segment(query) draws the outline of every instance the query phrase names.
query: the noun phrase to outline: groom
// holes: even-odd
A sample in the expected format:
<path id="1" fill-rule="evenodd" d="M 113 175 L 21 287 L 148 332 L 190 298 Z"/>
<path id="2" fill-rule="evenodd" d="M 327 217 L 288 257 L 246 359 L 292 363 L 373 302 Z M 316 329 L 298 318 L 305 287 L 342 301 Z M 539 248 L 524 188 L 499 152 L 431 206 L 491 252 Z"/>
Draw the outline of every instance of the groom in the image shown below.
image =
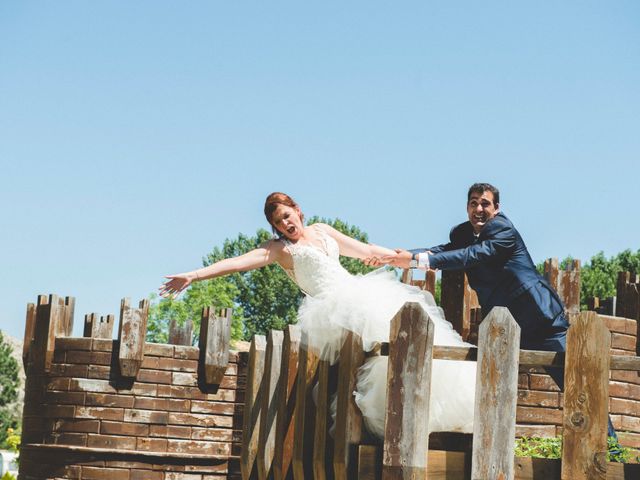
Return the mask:
<path id="1" fill-rule="evenodd" d="M 450 234 L 450 242 L 427 249 L 396 250 L 396 254 L 372 260 L 371 265 L 386 264 L 401 268 L 415 268 L 465 271 L 470 285 L 477 293 L 482 310 L 486 314 L 495 306 L 506 306 L 521 328 L 521 349 L 564 352 L 566 348 L 566 335 L 569 325 L 564 312 L 564 305 L 550 284 L 538 273 L 522 238 L 512 223 L 499 209 L 499 190 L 489 183 L 477 183 L 469 187 L 467 205 L 468 221 L 453 228 Z M 555 368 L 547 370 L 560 388 L 564 389 L 563 370 Z M 609 419 L 608 436 L 616 436 Z"/>

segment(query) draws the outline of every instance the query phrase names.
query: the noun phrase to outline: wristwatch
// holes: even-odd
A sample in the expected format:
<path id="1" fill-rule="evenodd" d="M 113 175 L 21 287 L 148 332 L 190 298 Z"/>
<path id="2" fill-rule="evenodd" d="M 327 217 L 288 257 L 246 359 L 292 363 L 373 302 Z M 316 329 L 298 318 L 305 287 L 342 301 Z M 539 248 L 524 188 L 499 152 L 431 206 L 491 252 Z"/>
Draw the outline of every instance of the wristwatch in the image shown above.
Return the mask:
<path id="1" fill-rule="evenodd" d="M 409 263 L 409 268 L 417 268 L 418 266 L 417 253 L 412 253 L 412 255 L 411 259 Z"/>

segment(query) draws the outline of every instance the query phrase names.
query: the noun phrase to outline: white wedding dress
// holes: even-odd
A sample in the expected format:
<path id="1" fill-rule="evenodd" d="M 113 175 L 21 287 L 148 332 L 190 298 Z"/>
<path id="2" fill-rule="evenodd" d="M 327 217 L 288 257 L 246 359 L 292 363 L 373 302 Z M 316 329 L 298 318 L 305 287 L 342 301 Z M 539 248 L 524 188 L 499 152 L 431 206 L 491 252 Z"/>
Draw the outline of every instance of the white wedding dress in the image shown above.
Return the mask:
<path id="1" fill-rule="evenodd" d="M 333 364 L 337 359 L 346 331 L 353 331 L 361 337 L 364 350 L 369 351 L 379 342 L 389 342 L 390 321 L 406 301 L 419 302 L 427 312 L 435 325 L 434 344 L 449 346 L 469 346 L 445 319 L 441 308 L 437 306 L 431 294 L 399 282 L 392 271 L 380 269 L 365 275 L 352 275 L 339 264 L 339 247 L 334 239 L 318 227 L 317 231 L 323 240 L 323 250 L 314 246 L 298 244 L 283 240 L 293 259 L 293 270 L 285 270 L 306 295 L 299 310 L 298 323 L 308 340 L 308 347 Z M 476 379 L 476 363 L 467 361 L 433 360 L 429 426 L 429 432 L 442 431 L 471 433 L 473 429 L 474 388 Z M 367 359 L 359 371 L 355 398 L 368 430 L 381 439 L 384 434 L 384 418 L 386 401 L 387 357 L 375 356 Z"/>

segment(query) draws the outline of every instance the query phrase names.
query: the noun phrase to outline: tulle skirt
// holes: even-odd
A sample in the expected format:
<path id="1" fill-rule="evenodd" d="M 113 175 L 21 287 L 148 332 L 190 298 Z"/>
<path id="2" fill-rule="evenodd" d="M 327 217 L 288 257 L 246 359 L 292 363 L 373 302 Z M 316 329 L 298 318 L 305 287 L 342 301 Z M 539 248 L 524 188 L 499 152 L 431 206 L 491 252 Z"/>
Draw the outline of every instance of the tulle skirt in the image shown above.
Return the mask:
<path id="1" fill-rule="evenodd" d="M 344 276 L 329 289 L 313 297 L 305 297 L 299 311 L 299 322 L 308 346 L 323 359 L 335 364 L 347 331 L 353 331 L 361 337 L 364 350 L 368 351 L 379 342 L 388 342 L 391 319 L 407 301 L 419 302 L 434 322 L 434 344 L 450 346 L 468 346 L 445 319 L 442 309 L 436 305 L 431 293 L 400 283 L 396 278 L 395 273 L 384 269 L 379 269 L 366 275 Z M 476 362 L 433 360 L 429 426 L 429 431 L 453 431 L 471 433 L 473 429 L 473 412 L 476 370 Z M 370 357 L 359 370 L 355 395 L 356 402 L 362 413 L 366 427 L 376 436 L 382 437 L 384 432 L 384 418 L 386 403 L 387 357 Z"/>

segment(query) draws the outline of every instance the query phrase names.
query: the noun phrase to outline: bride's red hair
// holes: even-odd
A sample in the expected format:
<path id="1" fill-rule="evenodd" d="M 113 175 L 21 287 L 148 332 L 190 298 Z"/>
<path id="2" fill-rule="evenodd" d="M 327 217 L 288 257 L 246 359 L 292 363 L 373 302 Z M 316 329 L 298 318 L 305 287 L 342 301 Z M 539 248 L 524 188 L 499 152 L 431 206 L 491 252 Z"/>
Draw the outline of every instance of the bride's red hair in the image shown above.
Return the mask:
<path id="1" fill-rule="evenodd" d="M 304 216 L 301 211 L 299 205 L 287 194 L 280 192 L 273 192 L 267 196 L 264 207 L 264 213 L 267 220 L 272 227 L 274 233 L 280 236 L 280 232 L 275 227 L 272 222 L 273 214 L 279 205 L 283 205 L 297 209 L 300 213 L 300 218 L 303 223 L 304 221 Z"/>

